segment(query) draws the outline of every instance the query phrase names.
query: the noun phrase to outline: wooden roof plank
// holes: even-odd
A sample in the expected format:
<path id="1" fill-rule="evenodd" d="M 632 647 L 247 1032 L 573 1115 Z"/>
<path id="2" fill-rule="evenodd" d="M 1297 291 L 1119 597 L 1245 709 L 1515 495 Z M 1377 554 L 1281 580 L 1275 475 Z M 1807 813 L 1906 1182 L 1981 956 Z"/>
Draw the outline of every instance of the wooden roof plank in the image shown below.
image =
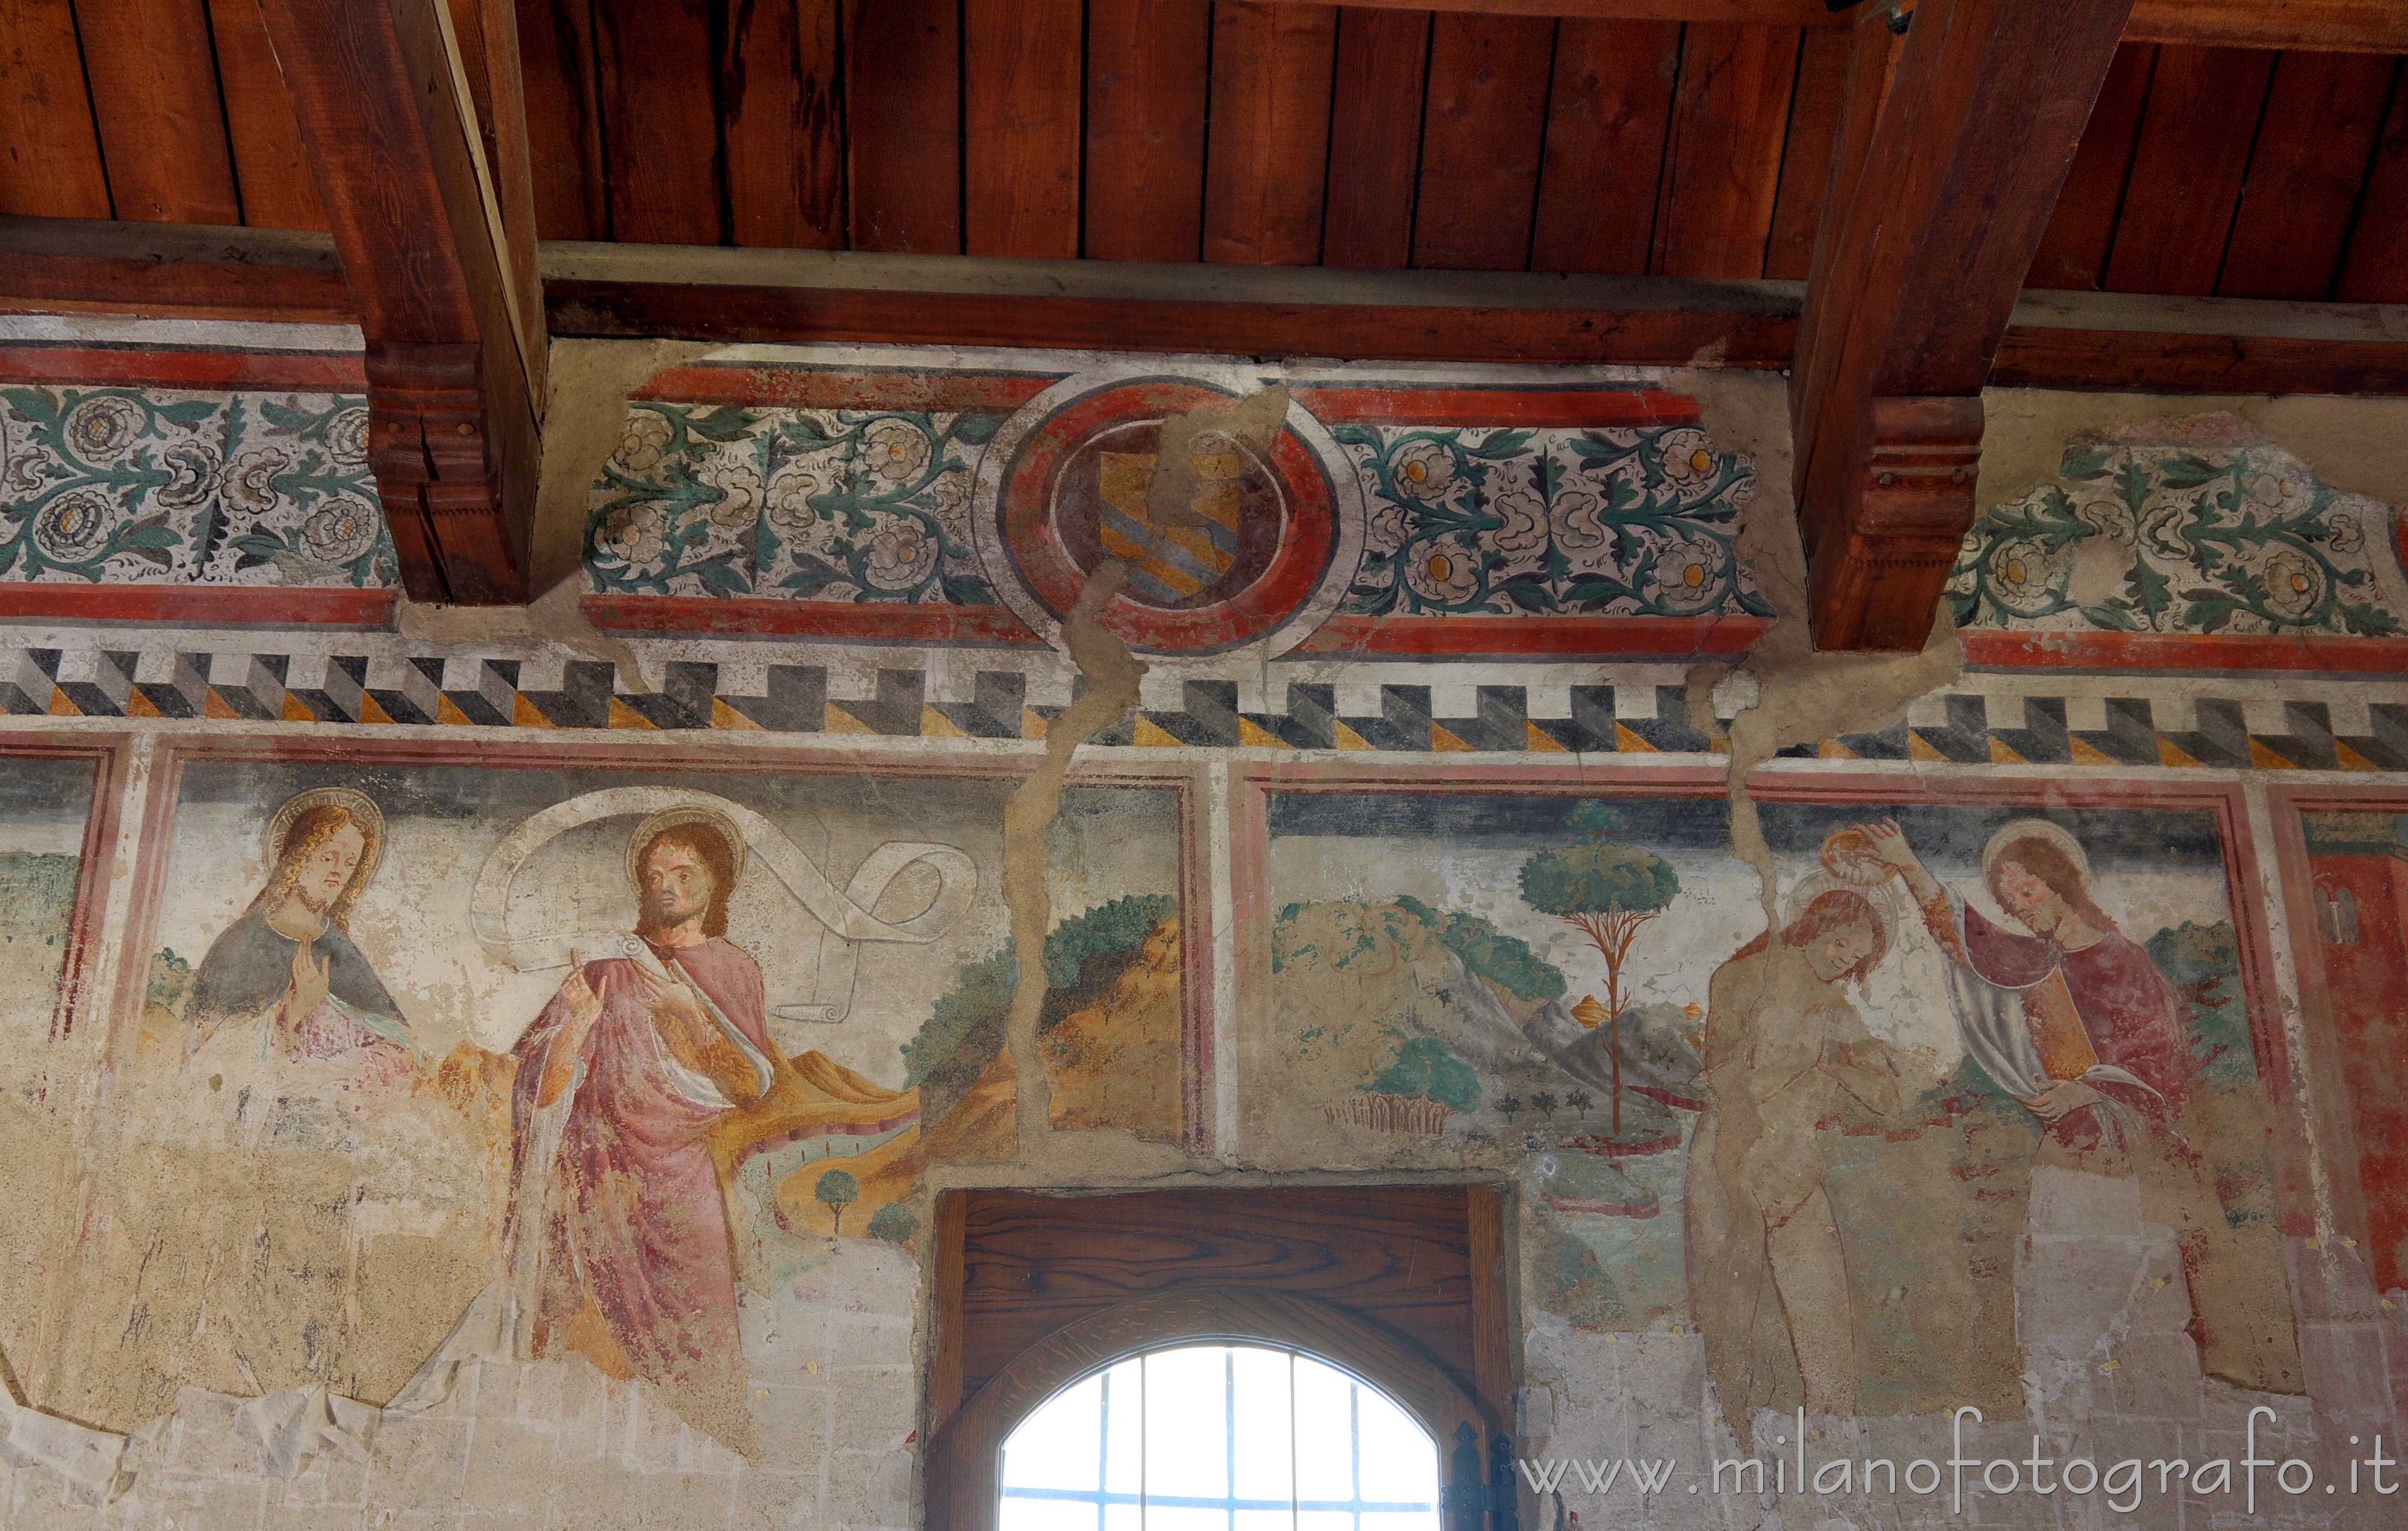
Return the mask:
<path id="1" fill-rule="evenodd" d="M 714 95 L 710 0 L 597 0 L 595 10 L 598 80 L 613 237 L 629 242 L 716 245 L 723 238 L 721 180 L 724 167 Z"/>
<path id="2" fill-rule="evenodd" d="M 1655 224 L 1651 269 L 1664 275 L 1692 277 L 1751 277 L 1762 274 L 1781 172 L 1783 140 L 1799 53 L 1800 33 L 1793 27 L 1692 23 L 1686 30 Z"/>
<path id="3" fill-rule="evenodd" d="M 861 251 L 953 255 L 963 250 L 962 206 L 963 184 L 960 11 L 955 0 L 847 0 L 843 24 L 851 247 Z"/>
<path id="4" fill-rule="evenodd" d="M 2389 110 L 2371 161 L 2358 215 L 2334 295 L 2345 302 L 2408 304 L 2408 64 L 2401 75 L 2395 84 Z"/>
<path id="5" fill-rule="evenodd" d="M 1085 186 L 1082 194 L 1082 250 L 1088 258 L 1122 261 L 1195 260 L 1201 245 L 1211 9 L 1209 0 L 1090 0 L 1088 16 Z"/>
<path id="6" fill-rule="evenodd" d="M 2275 57 L 2263 51 L 2168 45 L 2160 50 L 2104 283 L 2110 291 L 2203 296 L 2214 292 Z"/>
<path id="7" fill-rule="evenodd" d="M 2349 237 L 2373 147 L 2390 100 L 2398 61 L 2372 53 L 2295 52 L 2280 56 L 2215 291 L 2229 296 L 2320 300 L 2330 295 Z"/>
<path id="8" fill-rule="evenodd" d="M 719 72 L 728 188 L 729 239 L 738 246 L 841 249 L 845 242 L 843 121 L 838 30 L 839 0 L 773 0 L 727 10 Z"/>
<path id="9" fill-rule="evenodd" d="M 2157 45 L 2128 41 L 2121 45 L 2087 122 L 2026 285 L 2055 289 L 2096 290 L 2101 286 L 2116 232 L 2116 222 L 2135 153 L 2157 52 Z"/>
<path id="10" fill-rule="evenodd" d="M 1477 17 L 1441 11 L 1433 26 L 1413 239 L 1414 265 L 1446 269 L 1512 270 L 1529 266 L 1556 22 L 1539 17 Z"/>
<path id="11" fill-rule="evenodd" d="M 110 216 L 108 190 L 77 40 L 70 0 L 12 0 L 0 6 L 0 56 L 8 65 L 0 71 L 0 214 L 106 220 Z"/>
<path id="12" fill-rule="evenodd" d="M 1258 0 L 1221 0 L 1214 11 L 1203 251 L 1205 261 L 1249 265 L 1314 265 L 1320 260 L 1332 107 L 1338 15 L 1332 5 L 1258 4 Z"/>
<path id="13" fill-rule="evenodd" d="M 532 162 L 543 169 L 532 179 L 538 226 L 543 239 L 596 239 L 609 236 L 609 218 L 594 37 L 594 0 L 516 0 L 518 42 L 522 62 L 523 99 Z"/>
<path id="14" fill-rule="evenodd" d="M 2392 0 L 2136 0 L 2124 36 L 2135 41 L 2291 50 L 2408 53 L 2408 8 Z M 1494 15 L 1541 15 L 1572 19 L 1846 28 L 1857 11 L 1831 12 L 1822 0 L 1447 0 L 1450 11 Z M 1421 0 L 1351 0 L 1363 7 L 1414 7 Z"/>
<path id="15" fill-rule="evenodd" d="M 211 54 L 208 21 L 200 0 L 80 0 L 77 11 L 85 71 L 103 148 L 113 214 L 122 220 L 223 224 L 243 222 Z"/>
<path id="16" fill-rule="evenodd" d="M 328 225 L 301 146 L 298 127 L 260 12 L 258 0 L 213 0 L 208 12 L 235 173 L 244 222 L 251 226 L 323 231 Z"/>
<path id="17" fill-rule="evenodd" d="M 1410 265 L 1433 16 L 1426 10 L 1373 9 L 1351 6 L 1340 9 L 1337 41 L 1327 193 L 1321 257 L 1323 265 L 1357 269 L 1395 269 Z"/>
<path id="18" fill-rule="evenodd" d="M 1772 224 L 1768 239 L 1763 274 L 1773 279 L 1802 279 L 1809 276 L 1837 135 L 1845 102 L 1852 38 L 1848 33 L 1819 27 L 1802 34 L 1798 73 L 1785 136 Z"/>
<path id="19" fill-rule="evenodd" d="M 1068 258 L 1079 254 L 1082 36 L 1081 0 L 964 0 L 965 147 L 967 153 L 965 249 L 973 255 L 1027 258 Z"/>
<path id="20" fill-rule="evenodd" d="M 1558 33 L 1530 265 L 1532 270 L 1640 275 L 1647 269 L 1681 46 L 1681 27 L 1673 22 L 1566 20 Z"/>

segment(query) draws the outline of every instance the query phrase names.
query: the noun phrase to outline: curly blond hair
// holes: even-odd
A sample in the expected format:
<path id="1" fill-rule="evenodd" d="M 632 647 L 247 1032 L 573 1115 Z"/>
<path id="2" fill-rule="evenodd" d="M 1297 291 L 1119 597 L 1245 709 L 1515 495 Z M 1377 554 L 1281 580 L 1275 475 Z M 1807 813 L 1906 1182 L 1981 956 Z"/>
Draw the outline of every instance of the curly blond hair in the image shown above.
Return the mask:
<path id="1" fill-rule="evenodd" d="M 273 910 L 293 890 L 304 864 L 319 848 L 347 826 L 356 829 L 364 840 L 361 856 L 345 886 L 324 913 L 331 926 L 348 935 L 348 912 L 364 885 L 376 859 L 376 831 L 374 825 L 360 821 L 337 804 L 320 803 L 296 814 L 278 850 L 275 866 L 253 907 Z"/>

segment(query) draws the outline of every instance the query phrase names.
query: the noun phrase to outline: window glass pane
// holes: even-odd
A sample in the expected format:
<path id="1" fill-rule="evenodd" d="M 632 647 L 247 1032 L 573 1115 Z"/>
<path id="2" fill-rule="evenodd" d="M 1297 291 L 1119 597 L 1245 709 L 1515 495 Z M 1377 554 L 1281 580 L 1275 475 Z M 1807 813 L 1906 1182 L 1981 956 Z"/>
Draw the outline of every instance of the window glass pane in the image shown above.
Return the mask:
<path id="1" fill-rule="evenodd" d="M 1354 1497 L 1353 1381 L 1340 1372 L 1301 1356 L 1296 1365 L 1296 1453 L 1298 1496 L 1302 1501 L 1351 1504 Z M 1350 1515 L 1345 1531 L 1353 1531 Z"/>
<path id="2" fill-rule="evenodd" d="M 1146 1492 L 1150 1505 L 1181 1497 L 1221 1500 L 1227 1492 L 1227 1353 L 1222 1347 L 1157 1352 L 1145 1358 L 1146 1455 Z M 1148 1531 L 1202 1531 L 1202 1527 L 1149 1517 Z M 1225 1519 L 1218 1519 L 1211 1531 L 1227 1531 Z"/>
<path id="3" fill-rule="evenodd" d="M 1007 1492 L 1002 1501 L 998 1517 L 999 1531 L 1097 1531 L 1096 1508 L 1093 1501 L 1065 1500 L 1022 1497 Z"/>
<path id="4" fill-rule="evenodd" d="M 1129 1358 L 1064 1391 L 1029 1415 L 1005 1443 L 999 1531 L 1439 1531 L 1437 1446 L 1415 1420 L 1370 1387 L 1313 1358 L 1263 1346 L 1183 1346 Z"/>
<path id="5" fill-rule="evenodd" d="M 1287 1514 L 1291 1497 L 1293 1445 L 1290 1413 L 1292 1359 L 1287 1352 L 1240 1347 L 1230 1352 L 1235 1384 L 1232 1415 L 1235 1430 L 1235 1496 L 1243 1501 L 1269 1501 L 1280 1507 L 1278 1531 L 1291 1531 Z M 1252 1531 L 1270 1531 L 1258 1525 Z"/>
<path id="6" fill-rule="evenodd" d="M 1143 1488 L 1143 1363 L 1134 1358 L 1112 1366 L 1105 1376 L 1105 1488 L 1113 1495 L 1138 1495 Z M 1140 1531 L 1133 1517 L 1125 1528 L 1109 1520 L 1105 1531 Z"/>
<path id="7" fill-rule="evenodd" d="M 1102 1380 L 1095 1376 L 1056 1395 L 1025 1419 L 1005 1443 L 1004 1487 L 1095 1491 L 1098 1484 Z M 1096 1524 L 1091 1505 L 1083 1526 L 1093 1531 Z"/>
<path id="8" fill-rule="evenodd" d="M 1356 1397 L 1360 1438 L 1362 1488 L 1364 1500 L 1390 1504 L 1427 1505 L 1434 1511 L 1438 1486 L 1436 1455 L 1426 1432 L 1383 1395 L 1369 1388 L 1358 1388 Z M 1389 1527 L 1387 1531 L 1403 1531 L 1402 1527 Z"/>
<path id="9" fill-rule="evenodd" d="M 1228 1511 L 1225 1509 L 1170 1505 L 1150 1497 L 1145 1506 L 1144 1531 L 1230 1531 Z"/>

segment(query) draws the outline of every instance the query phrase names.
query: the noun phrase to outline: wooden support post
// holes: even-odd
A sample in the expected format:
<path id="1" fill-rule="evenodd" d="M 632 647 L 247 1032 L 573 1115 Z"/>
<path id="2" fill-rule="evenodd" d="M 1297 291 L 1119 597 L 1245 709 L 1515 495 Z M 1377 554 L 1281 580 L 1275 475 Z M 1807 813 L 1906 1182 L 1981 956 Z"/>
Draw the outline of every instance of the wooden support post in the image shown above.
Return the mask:
<path id="1" fill-rule="evenodd" d="M 1878 36 L 1862 30 L 1830 175 L 1832 193 L 1816 254 L 1791 383 L 1799 513 L 1810 567 L 1810 596 L 1816 645 L 1824 650 L 1909 651 L 1922 648 L 1961 537 L 1971 522 L 1982 422 L 1980 395 L 2086 122 L 2113 58 L 2133 0 L 1922 0 L 1886 90 L 1879 88 Z"/>
<path id="2" fill-rule="evenodd" d="M 513 250 L 512 224 L 531 242 L 532 217 L 509 217 L 486 150 L 487 131 L 524 137 L 514 71 L 490 66 L 517 57 L 510 7 L 481 6 L 475 51 L 489 107 L 480 114 L 445 0 L 263 0 L 262 8 L 366 341 L 372 464 L 411 598 L 480 606 L 524 600 L 527 540 L 537 484 L 544 326 L 530 248 Z M 506 170 L 525 165 L 523 142 L 501 159 Z M 502 183 L 523 199 L 524 182 L 513 174 Z"/>

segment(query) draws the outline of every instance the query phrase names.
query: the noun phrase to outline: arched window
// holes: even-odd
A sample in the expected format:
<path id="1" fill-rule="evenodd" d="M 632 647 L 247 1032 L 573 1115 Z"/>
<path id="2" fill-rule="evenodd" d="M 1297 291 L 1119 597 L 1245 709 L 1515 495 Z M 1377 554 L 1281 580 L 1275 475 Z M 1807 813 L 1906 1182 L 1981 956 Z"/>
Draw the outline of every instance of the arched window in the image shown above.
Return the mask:
<path id="1" fill-rule="evenodd" d="M 1241 1344 L 1189 1344 L 1140 1352 L 1065 1387 L 1023 1419 L 1002 1444 L 998 1531 L 1439 1531 L 1440 1467 L 1438 1446 L 1425 1428 L 1380 1389 L 1297 1350 Z"/>

